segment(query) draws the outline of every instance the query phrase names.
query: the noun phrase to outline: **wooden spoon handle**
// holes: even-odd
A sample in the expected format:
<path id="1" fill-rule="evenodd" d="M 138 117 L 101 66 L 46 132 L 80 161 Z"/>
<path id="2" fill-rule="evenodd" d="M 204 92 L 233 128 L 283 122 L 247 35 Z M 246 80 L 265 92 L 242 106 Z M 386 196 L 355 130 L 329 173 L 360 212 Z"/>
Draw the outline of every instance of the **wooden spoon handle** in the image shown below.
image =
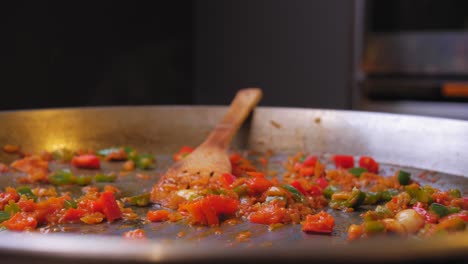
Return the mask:
<path id="1" fill-rule="evenodd" d="M 246 88 L 238 91 L 230 106 L 228 111 L 221 121 L 213 130 L 202 144 L 203 147 L 217 147 L 226 150 L 235 134 L 243 122 L 262 97 L 262 90 L 258 88 Z"/>

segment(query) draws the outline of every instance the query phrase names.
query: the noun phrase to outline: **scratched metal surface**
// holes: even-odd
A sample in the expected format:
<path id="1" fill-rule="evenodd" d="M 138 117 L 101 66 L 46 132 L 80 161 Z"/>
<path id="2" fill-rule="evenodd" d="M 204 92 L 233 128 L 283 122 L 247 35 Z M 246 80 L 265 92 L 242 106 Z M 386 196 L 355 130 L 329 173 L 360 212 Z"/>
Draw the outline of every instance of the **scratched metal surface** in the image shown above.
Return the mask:
<path id="1" fill-rule="evenodd" d="M 246 258 L 291 260 L 309 258 L 342 261 L 351 257 L 356 261 L 369 262 L 377 259 L 392 261 L 398 255 L 400 260 L 421 259 L 438 255 L 447 257 L 459 254 L 465 260 L 468 247 L 468 236 L 435 243 L 428 241 L 406 241 L 387 239 L 378 242 L 346 243 L 345 231 L 350 223 L 360 223 L 359 211 L 351 214 L 328 210 L 336 217 L 337 227 L 331 236 L 303 234 L 300 230 L 300 225 L 290 225 L 270 232 L 266 226 L 247 223 L 232 226 L 225 224 L 219 227 L 222 233 L 212 228 L 187 226 L 183 223 L 155 223 L 145 224 L 137 222 L 91 225 L 68 225 L 49 228 L 42 230 L 53 234 L 12 234 L 8 232 L 0 232 L 0 254 L 21 262 L 25 255 L 36 261 L 55 259 L 58 263 L 83 260 L 90 261 L 116 260 L 126 262 L 175 262 L 187 260 L 200 261 L 219 259 L 241 260 Z M 415 179 L 442 189 L 457 187 L 467 194 L 468 186 L 467 172 L 468 168 L 468 122 L 431 118 L 357 112 L 308 109 L 268 108 L 258 108 L 252 118 L 241 130 L 233 142 L 233 148 L 263 151 L 271 149 L 277 154 L 270 160 L 274 169 L 281 170 L 285 156 L 300 150 L 324 156 L 328 153 L 339 153 L 355 155 L 371 155 L 384 164 L 383 175 L 389 175 L 401 166 L 415 175 L 427 175 Z M 134 174 L 119 178 L 114 184 L 122 190 L 121 196 L 136 194 L 149 190 L 160 174 L 171 162 L 170 155 L 182 145 L 198 145 L 224 113 L 226 107 L 112 107 L 100 108 L 6 112 L 0 113 L 0 144 L 10 143 L 22 145 L 23 149 L 30 151 L 51 150 L 64 147 L 73 149 L 84 148 L 99 148 L 120 145 L 132 146 L 141 151 L 157 154 L 158 167 L 149 173 L 152 178 L 148 180 L 136 179 Z M 145 229 L 150 240 L 144 243 L 123 241 L 120 237 L 122 233 L 136 227 Z M 248 230 L 253 233 L 249 241 L 240 243 L 235 240 L 236 233 Z M 16 184 L 11 173 L 0 177 L 0 187 Z M 106 171 L 117 171 L 121 164 L 106 162 L 102 168 Z M 0 153 L 0 160 L 10 162 L 13 157 Z M 142 216 L 150 208 L 135 208 Z M 181 230 L 186 234 L 182 238 L 177 235 Z"/>

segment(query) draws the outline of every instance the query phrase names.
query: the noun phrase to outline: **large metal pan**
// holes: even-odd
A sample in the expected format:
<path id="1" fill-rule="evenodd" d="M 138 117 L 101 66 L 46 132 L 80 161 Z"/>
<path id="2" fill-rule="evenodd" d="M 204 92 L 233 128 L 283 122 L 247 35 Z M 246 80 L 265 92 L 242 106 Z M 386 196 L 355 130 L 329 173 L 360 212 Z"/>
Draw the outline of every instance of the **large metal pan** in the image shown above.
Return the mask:
<path id="1" fill-rule="evenodd" d="M 29 234 L 0 232 L 0 259 L 31 263 L 100 262 L 204 262 L 209 260 L 228 261 L 300 261 L 356 262 L 447 261 L 466 261 L 468 257 L 468 234 L 436 238 L 428 241 L 403 240 L 394 238 L 379 238 L 351 243 L 346 242 L 344 237 L 346 225 L 358 221 L 359 212 L 352 214 L 333 212 L 337 218 L 337 231 L 331 236 L 309 235 L 301 233 L 299 225 L 292 225 L 273 232 L 268 231 L 266 227 L 247 223 L 235 226 L 221 226 L 222 234 L 215 234 L 212 229 L 169 224 L 144 225 L 151 239 L 145 242 L 125 241 L 119 237 L 127 223 L 68 227 L 74 234 Z M 334 153 L 372 156 L 387 167 L 402 166 L 416 173 L 424 173 L 433 179 L 440 178 L 436 186 L 443 189 L 456 186 L 468 194 L 468 122 L 432 118 L 374 113 L 309 109 L 259 107 L 234 140 L 233 148 L 261 151 L 272 150 L 276 153 L 271 165 L 279 167 L 277 161 L 286 155 L 299 151 L 305 151 L 319 154 Z M 183 145 L 198 145 L 226 112 L 227 107 L 156 106 L 152 107 L 114 107 L 0 112 L 0 144 L 10 143 L 19 144 L 28 151 L 53 150 L 59 148 L 98 148 L 123 145 L 156 154 L 159 162 L 158 170 L 152 173 L 154 182 L 161 171 L 170 164 L 169 155 Z M 137 182 L 130 179 L 116 184 L 129 193 L 151 188 L 152 182 Z M 236 232 L 249 229 L 254 234 L 248 243 L 236 243 L 234 239 Z M 11 179 L 6 176 L 0 182 L 2 188 L 11 183 Z M 180 239 L 175 235 L 183 229 L 188 235 Z M 0 153 L 0 160 L 7 161 L 12 158 Z M 104 169 L 111 170 L 113 165 L 109 165 Z"/>

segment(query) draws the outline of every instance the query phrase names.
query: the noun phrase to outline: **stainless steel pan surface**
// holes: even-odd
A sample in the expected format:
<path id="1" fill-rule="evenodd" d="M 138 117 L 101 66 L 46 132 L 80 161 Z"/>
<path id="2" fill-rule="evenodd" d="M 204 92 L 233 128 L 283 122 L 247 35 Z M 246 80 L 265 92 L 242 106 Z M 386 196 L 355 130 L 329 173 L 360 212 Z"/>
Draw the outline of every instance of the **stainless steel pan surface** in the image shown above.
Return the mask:
<path id="1" fill-rule="evenodd" d="M 350 243 L 346 241 L 346 228 L 350 223 L 360 223 L 359 212 L 349 213 L 329 210 L 335 217 L 337 225 L 332 235 L 314 235 L 302 233 L 299 225 L 290 225 L 271 232 L 267 226 L 245 223 L 234 225 L 223 224 L 218 228 L 195 227 L 176 223 L 159 223 L 143 224 L 137 221 L 94 225 L 63 225 L 41 230 L 48 234 L 0 232 L 0 257 L 19 262 L 55 263 L 73 262 L 157 262 L 254 261 L 300 261 L 307 260 L 337 262 L 391 262 L 419 260 L 464 261 L 468 258 L 468 233 L 422 241 L 405 240 L 394 238 L 378 238 Z M 234 140 L 233 149 L 240 150 L 246 149 L 261 152 L 272 150 L 274 154 L 270 161 L 269 168 L 281 171 L 285 157 L 298 151 L 304 151 L 324 156 L 331 153 L 372 156 L 383 165 L 383 174 L 391 175 L 395 169 L 403 167 L 416 175 L 425 176 L 416 179 L 443 189 L 456 187 L 468 194 L 468 122 L 444 119 L 362 112 L 288 108 L 258 107 Z M 155 154 L 157 159 L 157 168 L 149 172 L 150 180 L 139 180 L 134 173 L 114 183 L 126 196 L 149 191 L 160 175 L 171 163 L 171 155 L 183 145 L 198 145 L 226 112 L 227 107 L 187 106 L 150 106 L 146 107 L 114 107 L 0 112 L 0 144 L 20 144 L 25 151 L 53 150 L 60 148 L 103 148 L 113 146 L 131 146 L 138 150 Z M 148 233 L 149 241 L 125 241 L 120 234 L 135 227 L 143 228 Z M 235 236 L 239 231 L 252 231 L 252 236 L 248 242 L 237 242 Z M 0 187 L 11 185 L 17 175 L 10 173 L 0 177 Z M 105 171 L 115 171 L 117 164 L 107 163 L 102 166 Z M 11 162 L 12 156 L 1 153 L 0 161 Z M 134 208 L 142 216 L 149 208 Z M 71 187 L 61 187 L 68 191 L 76 191 Z M 177 236 L 182 230 L 185 236 Z"/>

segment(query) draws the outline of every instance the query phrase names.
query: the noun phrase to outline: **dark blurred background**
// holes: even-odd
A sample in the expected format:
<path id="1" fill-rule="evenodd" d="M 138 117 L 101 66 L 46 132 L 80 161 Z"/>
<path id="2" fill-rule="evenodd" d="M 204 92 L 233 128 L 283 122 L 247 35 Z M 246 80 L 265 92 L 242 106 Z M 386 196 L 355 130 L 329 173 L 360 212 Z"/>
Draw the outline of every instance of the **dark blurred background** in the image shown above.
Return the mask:
<path id="1" fill-rule="evenodd" d="M 121 3 L 117 1 L 72 2 L 64 1 L 9 1 L 2 3 L 0 22 L 1 41 L 0 48 L 0 84 L 3 99 L 0 104 L 0 109 L 17 109 L 109 105 L 201 104 L 228 104 L 237 89 L 252 86 L 263 87 L 265 95 L 261 105 L 364 110 L 416 114 L 468 119 L 468 36 L 468 2 L 463 0 L 394 1 L 336 0 L 320 1 L 298 0 L 174 0 L 152 2 L 134 1 Z"/>

